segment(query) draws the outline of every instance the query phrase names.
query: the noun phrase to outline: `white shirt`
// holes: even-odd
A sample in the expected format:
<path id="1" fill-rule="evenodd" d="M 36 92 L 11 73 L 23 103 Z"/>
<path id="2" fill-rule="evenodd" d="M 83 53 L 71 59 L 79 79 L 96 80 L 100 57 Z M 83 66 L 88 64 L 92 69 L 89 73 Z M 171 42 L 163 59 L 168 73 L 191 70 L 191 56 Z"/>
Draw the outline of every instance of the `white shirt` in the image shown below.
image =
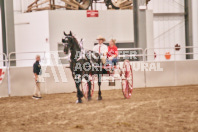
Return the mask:
<path id="1" fill-rule="evenodd" d="M 108 52 L 108 47 L 104 44 L 98 44 L 94 46 L 93 51 L 97 52 L 98 53 L 102 53 L 103 54 Z"/>

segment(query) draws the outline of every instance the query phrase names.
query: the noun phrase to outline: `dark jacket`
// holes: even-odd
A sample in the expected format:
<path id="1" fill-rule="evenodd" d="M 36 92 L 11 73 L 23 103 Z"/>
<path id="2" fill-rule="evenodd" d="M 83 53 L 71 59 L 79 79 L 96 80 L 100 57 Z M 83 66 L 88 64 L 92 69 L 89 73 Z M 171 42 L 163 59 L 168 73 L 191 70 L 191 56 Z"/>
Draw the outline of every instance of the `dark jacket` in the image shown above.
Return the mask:
<path id="1" fill-rule="evenodd" d="M 37 73 L 35 74 L 40 75 L 41 73 L 40 74 L 41 70 L 41 66 L 38 61 L 36 61 L 33 66 L 33 73 Z"/>

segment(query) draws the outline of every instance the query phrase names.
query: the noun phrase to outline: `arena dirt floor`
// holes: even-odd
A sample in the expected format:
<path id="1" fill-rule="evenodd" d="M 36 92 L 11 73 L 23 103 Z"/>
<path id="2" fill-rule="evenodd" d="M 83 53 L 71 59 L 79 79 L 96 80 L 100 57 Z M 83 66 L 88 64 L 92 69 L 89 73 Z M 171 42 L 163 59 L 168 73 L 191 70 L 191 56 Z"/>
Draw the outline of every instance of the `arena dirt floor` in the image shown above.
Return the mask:
<path id="1" fill-rule="evenodd" d="M 74 131 L 84 131 L 88 132 L 99 131 L 124 131 L 148 131 L 153 132 L 157 131 L 164 132 L 162 131 L 183 132 L 181 131 L 189 132 L 191 131 L 198 132 L 198 86 L 183 86 L 181 87 L 151 88 L 135 89 L 134 90 L 132 98 L 128 100 L 124 99 L 120 90 L 103 91 L 103 101 L 96 101 L 97 94 L 95 94 L 92 101 L 88 103 L 85 99 L 83 104 L 75 104 L 76 97 L 76 93 L 65 94 L 44 95 L 42 100 L 37 101 L 32 99 L 29 97 L 22 97 L 0 98 L 0 132 L 15 132 L 22 131 L 43 132 L 53 131 L 57 132 Z"/>

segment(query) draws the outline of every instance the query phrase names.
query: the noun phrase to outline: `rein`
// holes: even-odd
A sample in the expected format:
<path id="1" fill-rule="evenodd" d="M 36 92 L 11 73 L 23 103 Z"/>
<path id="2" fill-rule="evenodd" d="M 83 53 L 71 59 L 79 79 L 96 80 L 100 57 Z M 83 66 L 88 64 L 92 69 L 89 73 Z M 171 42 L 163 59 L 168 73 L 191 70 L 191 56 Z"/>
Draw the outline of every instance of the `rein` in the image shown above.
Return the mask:
<path id="1" fill-rule="evenodd" d="M 72 38 L 72 46 L 70 48 L 70 61 L 77 63 L 78 62 L 81 60 L 83 60 L 83 59 L 88 61 L 91 65 L 91 66 L 95 67 L 94 62 L 93 63 L 92 58 L 96 60 L 96 59 L 100 59 L 100 55 L 98 58 L 93 52 L 94 51 L 88 50 L 90 51 L 86 51 L 83 46 L 83 39 L 81 39 L 80 44 L 76 39 L 76 38 L 72 36 L 73 37 L 69 37 Z M 75 49 L 75 46 L 79 46 L 80 47 L 76 47 L 77 48 L 79 48 L 79 51 L 75 51 Z M 71 58 L 71 56 L 73 57 L 75 58 Z M 74 51 L 75 52 L 75 56 L 74 53 Z M 76 53 L 79 52 L 81 53 Z"/>

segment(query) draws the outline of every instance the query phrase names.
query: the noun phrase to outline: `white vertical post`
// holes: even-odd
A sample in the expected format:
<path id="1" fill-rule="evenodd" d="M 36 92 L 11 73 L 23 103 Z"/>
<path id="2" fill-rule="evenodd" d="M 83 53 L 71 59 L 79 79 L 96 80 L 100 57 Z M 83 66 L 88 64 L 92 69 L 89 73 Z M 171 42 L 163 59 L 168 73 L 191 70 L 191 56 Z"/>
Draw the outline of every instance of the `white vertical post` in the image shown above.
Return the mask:
<path id="1" fill-rule="evenodd" d="M 24 4 L 23 0 L 21 0 L 21 12 L 24 13 L 25 12 L 24 9 Z"/>

